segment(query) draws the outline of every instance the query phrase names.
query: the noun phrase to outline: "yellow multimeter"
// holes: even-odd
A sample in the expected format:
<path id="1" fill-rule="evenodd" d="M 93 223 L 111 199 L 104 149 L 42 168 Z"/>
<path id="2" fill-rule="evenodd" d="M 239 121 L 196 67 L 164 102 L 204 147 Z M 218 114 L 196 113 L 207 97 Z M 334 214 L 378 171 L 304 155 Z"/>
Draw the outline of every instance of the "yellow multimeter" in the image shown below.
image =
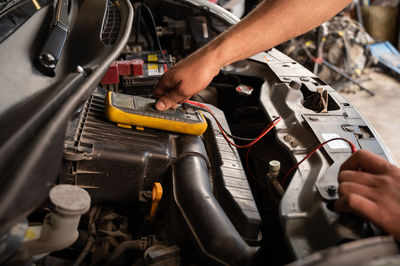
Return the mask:
<path id="1" fill-rule="evenodd" d="M 200 136 L 203 134 L 207 128 L 207 123 L 202 113 L 199 111 L 190 107 L 186 108 L 180 107 L 174 110 L 170 109 L 162 112 L 155 109 L 155 101 L 156 100 L 137 96 L 122 94 L 108 91 L 105 100 L 105 114 L 107 119 L 118 124 L 119 127 L 130 128 L 135 125 L 138 130 L 143 130 L 143 128 L 151 128 L 174 132 Z"/>

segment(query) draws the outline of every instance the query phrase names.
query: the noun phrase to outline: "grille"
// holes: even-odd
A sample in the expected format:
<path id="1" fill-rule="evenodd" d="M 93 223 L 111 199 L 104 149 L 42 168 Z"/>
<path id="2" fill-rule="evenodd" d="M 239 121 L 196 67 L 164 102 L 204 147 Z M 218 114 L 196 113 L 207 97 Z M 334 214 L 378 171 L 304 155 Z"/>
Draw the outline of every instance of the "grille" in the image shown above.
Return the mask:
<path id="1" fill-rule="evenodd" d="M 121 22 L 121 15 L 118 6 L 114 4 L 109 4 L 107 7 L 107 13 L 104 21 L 102 30 L 101 39 L 105 45 L 110 45 L 115 44 L 116 41 L 120 30 Z"/>

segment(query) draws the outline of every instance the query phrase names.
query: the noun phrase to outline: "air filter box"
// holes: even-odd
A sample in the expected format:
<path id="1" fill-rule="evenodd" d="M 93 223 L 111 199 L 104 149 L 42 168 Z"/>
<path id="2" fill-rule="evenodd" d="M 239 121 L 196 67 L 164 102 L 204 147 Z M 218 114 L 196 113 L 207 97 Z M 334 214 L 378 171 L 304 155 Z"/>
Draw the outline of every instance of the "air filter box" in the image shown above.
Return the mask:
<path id="1" fill-rule="evenodd" d="M 94 202 L 131 202 L 137 200 L 140 190 L 151 190 L 153 183 L 161 180 L 168 170 L 170 164 L 175 157 L 174 150 L 174 142 L 180 135 L 161 131 L 148 129 L 141 131 L 120 128 L 105 119 L 104 112 L 104 103 L 105 91 L 97 88 L 83 106 L 70 121 L 67 130 L 66 138 L 64 144 L 64 159 L 59 182 L 83 186 L 89 192 Z"/>

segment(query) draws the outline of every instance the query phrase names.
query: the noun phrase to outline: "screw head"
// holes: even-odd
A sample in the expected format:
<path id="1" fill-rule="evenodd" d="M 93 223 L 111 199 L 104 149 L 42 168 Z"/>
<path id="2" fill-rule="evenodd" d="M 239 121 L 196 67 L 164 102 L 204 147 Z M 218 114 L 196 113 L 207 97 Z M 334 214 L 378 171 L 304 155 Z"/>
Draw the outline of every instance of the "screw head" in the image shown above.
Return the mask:
<path id="1" fill-rule="evenodd" d="M 336 194 L 337 190 L 337 188 L 333 185 L 331 185 L 327 187 L 327 190 L 328 194 L 332 196 Z"/>
<path id="2" fill-rule="evenodd" d="M 56 59 L 55 58 L 52 54 L 47 53 L 43 53 L 45 54 L 40 55 L 40 60 L 44 66 L 48 67 L 49 68 L 55 68 Z"/>

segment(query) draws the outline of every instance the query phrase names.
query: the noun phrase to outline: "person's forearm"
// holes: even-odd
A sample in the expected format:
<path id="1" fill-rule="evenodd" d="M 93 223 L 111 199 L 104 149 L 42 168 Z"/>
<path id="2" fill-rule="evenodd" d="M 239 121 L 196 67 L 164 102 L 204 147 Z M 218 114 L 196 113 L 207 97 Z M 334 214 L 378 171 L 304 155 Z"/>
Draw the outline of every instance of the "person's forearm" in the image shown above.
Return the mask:
<path id="1" fill-rule="evenodd" d="M 219 36 L 206 46 L 202 48 L 199 52 L 212 56 L 213 60 L 221 67 L 236 61 L 247 58 L 255 54 L 266 50 L 292 38 L 308 31 L 321 24 L 342 10 L 345 6 L 351 2 L 350 0 L 325 1 L 321 0 L 266 0 L 261 4 L 249 15 L 229 30 Z"/>
<path id="2" fill-rule="evenodd" d="M 153 92 L 154 96 L 159 97 L 156 106 L 157 110 L 164 111 L 170 108 L 176 108 L 178 104 L 204 89 L 219 72 L 222 67 L 239 60 L 247 58 L 310 30 L 332 17 L 347 5 L 352 0 L 266 0 L 254 11 L 240 22 L 194 53 L 177 63 L 164 74 Z"/>

